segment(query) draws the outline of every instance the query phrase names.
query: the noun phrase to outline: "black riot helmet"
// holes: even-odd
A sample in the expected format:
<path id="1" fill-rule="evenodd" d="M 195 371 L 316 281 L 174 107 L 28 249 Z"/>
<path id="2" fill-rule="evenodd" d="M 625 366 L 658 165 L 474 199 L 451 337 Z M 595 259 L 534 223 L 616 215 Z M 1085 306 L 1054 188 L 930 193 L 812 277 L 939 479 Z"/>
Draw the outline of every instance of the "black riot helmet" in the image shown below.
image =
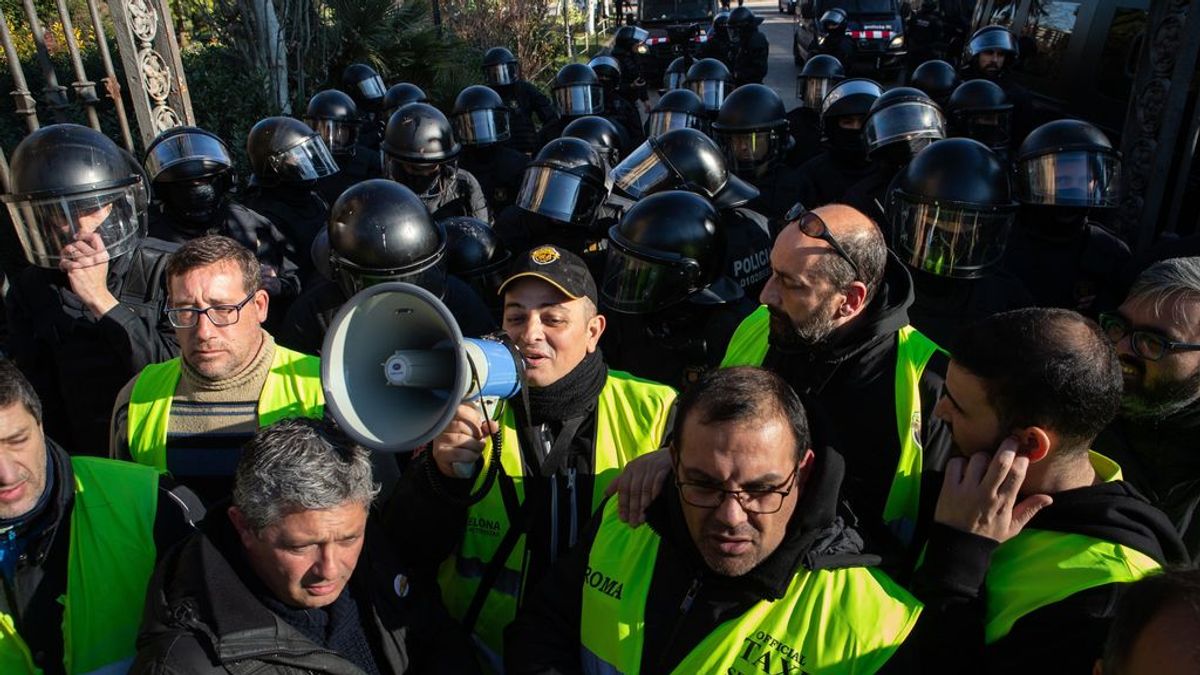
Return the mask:
<path id="1" fill-rule="evenodd" d="M 883 93 L 882 87 L 874 80 L 854 78 L 844 80 L 834 85 L 821 103 L 820 109 L 822 134 L 823 139 L 830 149 L 837 157 L 857 163 L 865 161 L 866 146 L 863 137 L 862 128 L 867 114 L 874 103 Z"/>
<path id="2" fill-rule="evenodd" d="M 586 116 L 572 121 L 564 127 L 561 137 L 566 138 L 577 138 L 585 141 L 593 147 L 599 155 L 604 164 L 606 169 L 616 165 L 624 154 L 624 150 L 621 132 L 611 120 L 597 116 Z"/>
<path id="3" fill-rule="evenodd" d="M 648 135 L 653 137 L 667 132 L 673 129 L 687 128 L 704 130 L 708 126 L 702 102 L 692 91 L 684 89 L 676 89 L 663 94 L 654 105 L 648 117 Z"/>
<path id="4" fill-rule="evenodd" d="M 446 262 L 449 273 L 466 282 L 485 302 L 498 308 L 501 298 L 497 291 L 505 279 L 511 259 L 511 254 L 500 239 L 486 222 L 467 216 L 446 218 L 439 223 L 446 233 Z"/>
<path id="5" fill-rule="evenodd" d="M 664 72 L 662 85 L 665 90 L 669 91 L 684 88 L 688 69 L 688 63 L 687 58 L 682 56 L 676 58 L 669 63 Z"/>
<path id="6" fill-rule="evenodd" d="M 358 105 L 365 110 L 375 110 L 379 108 L 386 91 L 386 87 L 382 78 L 371 66 L 360 63 L 349 65 L 342 73 L 342 86 L 344 91 L 348 92 Z"/>
<path id="7" fill-rule="evenodd" d="M 257 122 L 248 133 L 246 149 L 253 174 L 250 183 L 258 185 L 274 185 L 307 182 L 335 173 L 339 168 L 329 149 L 312 128 L 300 121 L 289 117 L 270 117 Z"/>
<path id="8" fill-rule="evenodd" d="M 951 95 L 946 110 L 949 125 L 954 135 L 971 138 L 981 142 L 1002 155 L 1006 155 L 1011 145 L 1011 121 L 1013 106 L 1003 89 L 996 83 L 986 79 L 974 79 L 960 84 Z"/>
<path id="9" fill-rule="evenodd" d="M 928 95 L 917 89 L 909 87 L 900 87 L 887 91 L 876 100 L 868 113 L 863 130 L 868 157 L 872 159 L 889 159 L 896 163 L 903 163 L 934 141 L 945 138 L 945 120 L 939 107 Z"/>
<path id="10" fill-rule="evenodd" d="M 845 78 L 845 72 L 843 64 L 835 57 L 827 54 L 818 54 L 810 58 L 806 63 L 796 79 L 796 97 L 802 101 L 802 105 L 810 110 L 819 112 L 822 102 L 832 87 Z"/>
<path id="11" fill-rule="evenodd" d="M 232 158 L 225 143 L 216 135 L 197 127 L 179 126 L 163 132 L 148 146 L 145 163 L 146 172 L 153 184 L 155 196 L 171 213 L 183 229 L 198 230 L 212 222 L 221 208 L 222 200 L 234 182 Z"/>
<path id="12" fill-rule="evenodd" d="M 619 62 L 613 56 L 603 55 L 594 57 L 587 65 L 593 69 L 600 81 L 601 85 L 609 95 L 617 90 L 621 81 L 621 70 Z"/>
<path id="13" fill-rule="evenodd" d="M 1044 124 L 1029 134 L 1021 145 L 1016 156 L 1015 193 L 1022 204 L 1062 208 L 1087 209 L 1115 208 L 1118 204 L 1120 188 L 1121 157 L 1104 133 L 1094 125 L 1080 120 L 1061 119 Z"/>
<path id="14" fill-rule="evenodd" d="M 1015 215 L 1017 205 L 1012 199 L 1007 165 L 985 145 L 971 139 L 955 138 L 936 141 L 917 154 L 893 182 L 888 195 L 887 216 L 891 226 L 892 248 L 911 268 L 941 276 L 956 278 L 974 278 L 986 275 L 1000 261 Z"/>
<path id="15" fill-rule="evenodd" d="M 329 263 L 334 278 L 348 298 L 370 285 L 392 281 L 403 281 L 420 286 L 440 297 L 444 294 L 446 277 L 445 262 L 446 237 L 444 231 L 435 224 L 423 203 L 409 188 L 387 179 L 370 179 L 347 188 L 332 206 L 328 223 Z"/>
<path id="16" fill-rule="evenodd" d="M 649 36 L 649 32 L 640 27 L 630 25 L 620 26 L 614 35 L 613 44 L 613 51 L 619 53 L 633 53 L 640 44 L 644 43 Z"/>
<path id="17" fill-rule="evenodd" d="M 651 194 L 669 190 L 684 190 L 702 195 L 721 208 L 736 208 L 758 196 L 759 190 L 728 170 L 724 154 L 712 139 L 695 129 L 675 129 L 658 136 L 652 136 L 634 151 L 611 172 L 615 186 L 636 200 Z"/>
<path id="18" fill-rule="evenodd" d="M 727 28 L 730 12 L 727 10 L 722 10 L 715 15 L 712 21 L 708 34 L 708 39 L 713 39 L 722 34 Z"/>
<path id="19" fill-rule="evenodd" d="M 389 119 L 381 147 L 385 161 L 384 173 L 391 178 L 391 167 L 396 162 L 427 165 L 447 162 L 457 157 L 462 148 L 454 137 L 448 119 L 435 107 L 422 103 L 410 103 L 400 108 Z"/>
<path id="20" fill-rule="evenodd" d="M 135 159 L 102 134 L 87 127 L 73 124 L 57 124 L 43 127 L 25 137 L 15 149 L 10 162 L 10 191 L 0 197 L 6 205 L 27 260 L 36 267 L 58 269 L 61 262 L 88 254 L 71 245 L 86 235 L 98 234 L 110 258 L 115 258 L 134 250 L 145 235 L 148 184 Z"/>
<path id="21" fill-rule="evenodd" d="M 967 52 L 969 60 L 974 60 L 982 53 L 986 51 L 999 51 L 1014 59 L 1019 56 L 1019 46 L 1016 38 L 1010 30 L 1003 26 L 997 25 L 990 25 L 979 28 L 972 36 L 967 45 Z"/>
<path id="22" fill-rule="evenodd" d="M 639 201 L 626 212 L 619 223 L 609 230 L 609 254 L 599 291 L 604 308 L 623 314 L 652 314 L 686 301 L 709 288 L 722 278 L 726 243 L 719 212 L 708 200 L 692 192 L 668 191 L 649 196 Z M 702 304 L 715 304 L 740 297 L 741 293 L 735 284 L 727 283 L 734 291 L 724 298 L 713 292 L 707 293 Z"/>
<path id="23" fill-rule="evenodd" d="M 734 79 L 728 67 L 718 59 L 712 58 L 705 58 L 697 61 L 689 68 L 685 81 L 685 87 L 697 95 L 701 100 L 706 111 L 711 114 L 719 111 L 726 97 L 734 89 Z"/>
<path id="24" fill-rule="evenodd" d="M 562 67 L 557 73 L 551 86 L 552 94 L 560 114 L 565 117 L 577 117 L 602 113 L 604 109 L 603 89 L 594 70 L 586 64 L 573 63 Z"/>
<path id="25" fill-rule="evenodd" d="M 456 98 L 451 117 L 454 135 L 462 145 L 479 147 L 491 145 L 508 140 L 511 136 L 509 121 L 509 110 L 498 93 L 489 87 L 481 85 L 472 85 L 462 90 Z"/>
<path id="26" fill-rule="evenodd" d="M 488 86 L 504 86 L 516 83 L 520 78 L 520 71 L 519 62 L 515 55 L 508 49 L 504 47 L 492 47 L 484 54 L 482 66 L 484 81 Z"/>
<path id="27" fill-rule="evenodd" d="M 784 103 L 773 89 L 761 84 L 746 84 L 736 89 L 724 102 L 716 119 L 712 125 L 714 137 L 726 156 L 727 165 L 738 175 L 753 174 L 775 164 L 787 149 L 789 136 Z"/>
<path id="28" fill-rule="evenodd" d="M 822 14 L 819 19 L 819 24 L 822 31 L 828 35 L 840 35 L 845 32 L 848 24 L 848 15 L 841 7 L 833 7 Z"/>
<path id="29" fill-rule="evenodd" d="M 383 108 L 388 118 L 401 107 L 410 103 L 429 103 L 430 100 L 425 92 L 417 85 L 405 82 L 401 82 L 391 86 L 384 95 Z"/>
<path id="30" fill-rule="evenodd" d="M 356 147 L 360 123 L 356 105 L 351 97 L 339 90 L 328 90 L 317 93 L 310 99 L 303 119 L 321 138 L 335 156 L 353 156 Z"/>
<path id="31" fill-rule="evenodd" d="M 920 64 L 913 72 L 910 83 L 914 87 L 924 92 L 940 106 L 944 107 L 952 93 L 959 83 L 958 73 L 952 65 L 945 61 L 934 59 Z"/>
<path id="32" fill-rule="evenodd" d="M 605 185 L 606 175 L 603 161 L 590 144 L 578 138 L 558 138 L 544 146 L 526 168 L 516 201 L 517 206 L 530 212 L 537 213 L 557 222 L 585 229 L 592 227 L 597 210 L 607 195 Z"/>
<path id="33" fill-rule="evenodd" d="M 750 34 L 754 32 L 764 19 L 755 15 L 749 7 L 739 6 L 731 11 L 727 25 L 727 29 L 731 42 L 739 42 L 748 38 Z"/>

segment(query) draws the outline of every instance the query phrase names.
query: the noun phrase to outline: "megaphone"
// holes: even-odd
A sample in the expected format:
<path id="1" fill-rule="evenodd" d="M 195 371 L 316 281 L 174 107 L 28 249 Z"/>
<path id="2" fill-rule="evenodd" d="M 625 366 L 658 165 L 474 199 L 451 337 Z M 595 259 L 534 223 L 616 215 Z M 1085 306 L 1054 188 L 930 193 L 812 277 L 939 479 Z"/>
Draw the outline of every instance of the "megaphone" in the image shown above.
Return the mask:
<path id="1" fill-rule="evenodd" d="M 523 361 L 511 344 L 491 339 L 464 338 L 452 314 L 436 296 L 421 287 L 399 281 L 370 286 L 349 299 L 336 315 L 327 332 L 322 349 L 321 376 L 327 410 L 346 433 L 358 443 L 375 451 L 398 452 L 412 450 L 428 443 L 448 425 L 461 401 L 507 399 L 519 392 Z M 470 477 L 473 466 L 454 468 Z"/>

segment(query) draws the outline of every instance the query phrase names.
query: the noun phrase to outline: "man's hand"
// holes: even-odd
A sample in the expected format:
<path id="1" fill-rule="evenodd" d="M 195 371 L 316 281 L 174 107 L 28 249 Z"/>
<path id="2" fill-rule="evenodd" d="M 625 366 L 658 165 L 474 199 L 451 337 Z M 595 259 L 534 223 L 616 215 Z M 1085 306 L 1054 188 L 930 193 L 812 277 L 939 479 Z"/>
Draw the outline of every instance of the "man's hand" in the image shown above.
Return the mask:
<path id="1" fill-rule="evenodd" d="M 470 478 L 470 474 L 463 476 L 455 470 L 455 464 L 465 465 L 473 468 L 481 456 L 485 446 L 485 439 L 499 430 L 499 425 L 496 421 L 484 419 L 482 415 L 474 406 L 465 403 L 459 405 L 451 422 L 432 442 L 432 456 L 440 472 L 445 476 L 452 478 Z"/>
<path id="2" fill-rule="evenodd" d="M 645 520 L 645 510 L 660 493 L 664 478 L 671 471 L 672 465 L 669 448 L 661 448 L 653 452 L 637 457 L 627 464 L 621 474 L 608 485 L 605 491 L 605 496 L 617 493 L 619 518 L 633 527 L 639 527 Z"/>
<path id="3" fill-rule="evenodd" d="M 943 485 L 937 504 L 934 518 L 936 522 L 1002 543 L 1016 536 L 1038 511 L 1052 503 L 1050 495 L 1039 494 L 1027 496 L 1018 504 L 1017 499 L 1029 465 L 1029 458 L 1017 455 L 1017 440 L 1010 438 L 1004 441 L 994 456 L 980 452 L 967 459 L 958 456 L 948 461 Z"/>
<path id="4" fill-rule="evenodd" d="M 77 240 L 63 247 L 60 268 L 66 273 L 71 290 L 77 295 L 97 320 L 119 304 L 107 287 L 107 275 L 110 257 L 99 233 L 91 232 L 78 235 Z"/>

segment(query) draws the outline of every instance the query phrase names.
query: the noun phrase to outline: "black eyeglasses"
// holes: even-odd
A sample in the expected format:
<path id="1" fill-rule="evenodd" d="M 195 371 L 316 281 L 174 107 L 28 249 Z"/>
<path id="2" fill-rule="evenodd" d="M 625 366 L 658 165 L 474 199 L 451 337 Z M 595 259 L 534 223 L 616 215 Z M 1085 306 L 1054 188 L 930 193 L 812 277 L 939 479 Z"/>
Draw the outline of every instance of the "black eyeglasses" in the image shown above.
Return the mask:
<path id="1" fill-rule="evenodd" d="M 1130 322 L 1123 316 L 1114 312 L 1106 312 L 1099 315 L 1099 323 L 1106 336 L 1115 344 L 1128 335 L 1130 339 L 1130 347 L 1136 356 L 1149 361 L 1157 361 L 1173 352 L 1192 351 L 1200 351 L 1200 343 L 1193 343 L 1174 341 L 1159 333 L 1146 330 L 1133 330 Z"/>
<path id="2" fill-rule="evenodd" d="M 733 497 L 746 513 L 761 514 L 772 514 L 778 512 L 782 507 L 784 499 L 790 494 L 795 479 L 798 473 L 798 462 L 789 476 L 780 484 L 769 488 L 749 490 L 729 490 L 706 484 L 682 482 L 677 477 L 675 482 L 682 498 L 688 504 L 699 508 L 712 509 L 718 508 L 729 497 Z M 678 477 L 678 465 L 676 465 L 676 474 Z"/>
<path id="3" fill-rule="evenodd" d="M 226 326 L 236 324 L 240 317 L 240 311 L 255 295 L 257 290 L 250 292 L 240 303 L 215 305 L 205 308 L 169 308 L 164 310 L 171 325 L 175 328 L 191 328 L 197 325 L 200 315 L 205 314 L 214 326 Z"/>
<path id="4" fill-rule="evenodd" d="M 832 235 L 826 223 L 815 213 L 807 210 L 801 203 L 797 202 L 785 215 L 784 220 L 786 224 L 796 223 L 802 232 L 809 237 L 820 239 L 828 243 L 840 257 L 850 264 L 855 274 L 855 280 L 863 280 L 859 267 Z"/>

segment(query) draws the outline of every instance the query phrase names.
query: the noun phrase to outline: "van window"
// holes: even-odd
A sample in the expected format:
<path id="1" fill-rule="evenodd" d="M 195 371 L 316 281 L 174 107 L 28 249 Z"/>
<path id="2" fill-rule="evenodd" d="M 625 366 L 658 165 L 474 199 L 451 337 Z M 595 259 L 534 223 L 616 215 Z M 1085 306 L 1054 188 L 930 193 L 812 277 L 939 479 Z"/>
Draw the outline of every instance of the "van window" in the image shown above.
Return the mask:
<path id="1" fill-rule="evenodd" d="M 1029 15 L 1022 30 L 1021 42 L 1022 52 L 1018 65 L 1019 69 L 1040 77 L 1053 78 L 1058 75 L 1070 41 L 1081 4 L 1077 2 L 1052 0 L 1048 2 L 1034 4 L 1030 8 Z"/>
<path id="2" fill-rule="evenodd" d="M 1099 61 L 1097 89 L 1106 97 L 1127 102 L 1138 63 L 1139 54 L 1132 51 L 1140 48 L 1148 20 L 1148 11 L 1139 8 L 1117 7 L 1107 33 Z"/>
<path id="3" fill-rule="evenodd" d="M 891 14 L 896 13 L 896 7 L 893 0 L 823 0 L 817 3 L 818 7 L 815 15 L 818 16 L 832 7 L 839 7 L 845 10 L 848 15 L 879 14 Z"/>

